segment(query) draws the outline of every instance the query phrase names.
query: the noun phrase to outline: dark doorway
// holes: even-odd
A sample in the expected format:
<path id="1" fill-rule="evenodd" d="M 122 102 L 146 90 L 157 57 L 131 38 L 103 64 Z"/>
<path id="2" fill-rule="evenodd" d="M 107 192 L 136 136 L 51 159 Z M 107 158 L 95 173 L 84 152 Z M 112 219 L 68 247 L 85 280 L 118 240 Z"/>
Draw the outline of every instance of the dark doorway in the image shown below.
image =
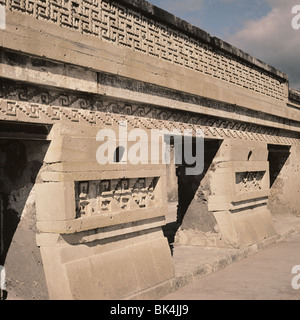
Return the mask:
<path id="1" fill-rule="evenodd" d="M 33 299 L 43 296 L 37 291 L 42 290 L 47 293 L 47 289 L 44 285 L 44 274 L 40 275 L 43 270 L 39 249 L 36 244 L 36 230 L 35 207 L 34 192 L 33 188 L 36 181 L 49 145 L 49 141 L 47 141 L 48 128 L 41 125 L 35 129 L 34 125 L 30 125 L 4 122 L 0 124 L 0 224 L 0 265 L 5 267 L 8 297 L 12 294 L 12 298 Z M 2 292 L 2 299 L 5 299 L 7 293 Z M 35 294 L 33 289 L 35 286 L 37 289 Z"/>
<path id="2" fill-rule="evenodd" d="M 270 181 L 270 187 L 271 189 L 273 185 L 286 162 L 290 155 L 290 146 L 272 145 L 268 145 L 268 149 L 269 153 L 268 158 L 269 163 Z"/>
<path id="3" fill-rule="evenodd" d="M 284 176 L 281 176 L 282 169 L 287 165 L 288 160 L 290 156 L 290 152 L 291 146 L 272 145 L 268 145 L 268 152 L 269 150 L 268 159 L 269 165 L 270 187 L 270 193 L 268 202 L 268 206 L 272 214 L 275 215 L 284 213 L 288 213 L 290 212 L 288 207 L 284 201 L 282 201 L 284 182 Z"/>
<path id="4" fill-rule="evenodd" d="M 0 264 L 4 266 L 8 250 L 12 241 L 13 236 L 20 220 L 20 214 L 14 209 L 12 209 L 10 201 L 10 196 L 14 190 L 18 189 L 19 180 L 21 179 L 27 163 L 26 149 L 25 144 L 17 140 L 7 140 L 9 141 L 0 142 L 0 153 L 2 154 L 1 165 L 0 189 L 1 207 L 1 220 L 2 224 L 1 229 L 1 251 Z M 24 198 L 24 199 L 28 197 L 27 193 Z"/>
<path id="5" fill-rule="evenodd" d="M 194 198 L 196 193 L 199 189 L 200 185 L 212 164 L 213 160 L 217 153 L 220 146 L 220 141 L 216 140 L 205 140 L 204 149 L 204 168 L 203 172 L 199 175 L 193 176 L 187 176 L 185 173 L 185 165 L 177 167 L 178 189 L 178 202 L 177 221 L 178 225 L 181 225 L 188 208 Z M 208 202 L 203 195 L 203 202 Z"/>
<path id="6" fill-rule="evenodd" d="M 165 237 L 167 237 L 172 253 L 176 233 L 182 224 L 187 211 L 193 199 L 196 197 L 200 198 L 203 206 L 203 210 L 207 210 L 207 201 L 206 196 L 202 191 L 201 184 L 208 171 L 213 169 L 212 163 L 218 151 L 222 141 L 216 140 L 205 139 L 204 144 L 204 169 L 202 173 L 196 176 L 190 175 L 186 175 L 186 168 L 189 166 L 185 164 L 179 165 L 173 165 L 172 161 L 174 158 L 174 149 L 171 155 L 171 164 L 167 166 L 167 183 L 169 207 L 169 213 L 170 218 L 167 217 L 167 224 L 163 229 Z M 199 217 L 201 217 L 201 212 L 199 212 Z M 176 190 L 175 187 L 175 178 L 176 180 Z"/>

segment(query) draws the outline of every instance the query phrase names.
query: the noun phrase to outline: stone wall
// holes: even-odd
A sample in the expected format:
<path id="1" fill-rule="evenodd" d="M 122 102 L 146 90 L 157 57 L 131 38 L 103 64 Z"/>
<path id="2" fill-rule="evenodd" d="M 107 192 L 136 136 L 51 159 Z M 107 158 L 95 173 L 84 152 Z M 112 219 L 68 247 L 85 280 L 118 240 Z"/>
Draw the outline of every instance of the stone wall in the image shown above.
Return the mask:
<path id="1" fill-rule="evenodd" d="M 215 100 L 278 116 L 292 120 L 290 111 L 284 107 L 288 99 L 288 80 L 286 75 L 243 52 L 159 9 L 144 1 L 131 1 L 106 1 L 90 2 L 72 1 L 59 3 L 35 1 L 2 1 L 6 9 L 6 29 L 1 31 L 3 35 L 2 44 L 4 48 L 51 60 L 46 62 L 38 59 L 32 67 L 26 61 L 16 69 L 11 63 L 2 66 L 2 76 L 30 82 L 59 87 L 63 76 L 63 86 L 71 89 L 121 98 L 129 94 L 131 99 L 142 102 L 158 101 L 142 94 L 130 92 L 119 86 L 113 88 L 102 82 L 102 75 L 99 74 L 99 85 L 95 83 L 99 73 L 114 75 L 169 89 Z M 137 47 L 144 41 L 150 43 L 154 40 L 153 47 L 159 53 L 151 54 L 149 48 L 145 52 Z M 159 103 L 174 108 L 174 101 L 159 99 Z M 178 63 L 174 60 L 176 55 L 183 56 Z M 197 69 L 188 64 L 204 64 Z M 116 40 L 122 38 L 122 31 L 125 45 Z M 83 74 L 79 70 L 78 65 L 85 70 Z M 184 106 L 185 110 L 190 110 L 192 106 Z M 167 59 L 162 53 L 166 49 Z M 87 29 L 82 25 L 89 24 Z M 54 67 L 51 73 L 49 67 Z M 28 72 L 22 72 L 23 67 Z M 86 79 L 80 79 L 84 74 Z M 38 42 L 39 46 L 34 45 Z"/>
<path id="2" fill-rule="evenodd" d="M 179 203 L 177 221 L 181 226 L 177 234 L 178 244 L 240 247 L 258 243 L 275 235 L 271 214 L 283 205 L 293 212 L 299 208 L 299 185 L 291 179 L 298 172 L 300 110 L 297 95 L 289 92 L 287 75 L 144 1 L 129 0 L 119 1 L 54 1 L 0 0 L 0 5 L 5 5 L 6 27 L 1 31 L 0 72 L 0 139 L 22 137 L 19 157 L 26 154 L 17 171 L 7 163 L 7 141 L 1 140 L 1 204 L 5 211 L 12 210 L 15 219 L 16 239 L 8 252 L 24 252 L 17 247 L 22 234 L 28 234 L 28 242 L 20 243 L 20 247 L 26 245 L 33 253 L 25 263 L 36 271 L 39 280 L 34 279 L 25 287 L 25 280 L 19 280 L 8 253 L 6 262 L 8 276 L 22 284 L 17 288 L 30 288 L 26 296 L 47 298 L 43 287 L 45 276 L 50 299 L 124 299 L 140 297 L 156 298 L 167 291 L 174 276 L 174 267 L 167 240 L 162 231 L 168 209 L 168 199 Z M 126 130 L 143 129 L 149 134 L 151 130 L 203 131 L 205 140 L 205 165 L 203 174 L 190 178 L 182 174 L 185 165 L 177 168 L 160 163 L 128 163 L 98 164 L 96 156 L 100 143 L 96 138 L 100 129 L 109 129 L 117 133 L 119 122 L 129 124 Z M 275 152 L 289 149 L 290 154 L 286 161 L 278 159 Z M 38 140 L 42 138 L 51 141 L 48 149 L 47 142 L 34 144 L 31 139 Z M 32 124 L 34 129 L 23 129 L 24 122 Z M 119 143 L 124 138 L 117 135 L 114 142 Z M 11 124 L 20 129 L 10 133 Z M 17 180 L 12 186 L 8 179 Z M 178 196 L 176 200 L 176 177 Z"/>
<path id="3" fill-rule="evenodd" d="M 269 200 L 269 205 L 270 209 L 273 214 L 285 214 L 290 213 L 300 215 L 300 196 L 299 198 L 300 189 L 299 182 L 297 178 L 299 174 L 299 160 L 300 152 L 298 147 L 293 146 L 290 148 L 275 148 L 272 145 L 269 150 L 274 151 L 274 159 L 269 159 L 271 166 L 272 160 L 275 162 L 274 167 L 274 177 L 272 181 L 271 190 Z"/>
<path id="4" fill-rule="evenodd" d="M 282 78 L 283 75 L 266 65 L 256 60 L 252 59 L 251 63 L 256 62 L 256 65 L 249 66 L 249 61 L 240 59 L 248 56 L 241 57 L 241 51 L 235 49 L 234 55 L 230 46 L 202 31 L 194 32 L 197 36 L 192 33 L 190 29 L 183 30 L 173 27 L 166 23 L 168 14 L 144 1 L 135 2 L 131 1 L 111 1 L 107 0 L 91 1 L 62 1 L 56 2 L 48 1 L 11 1 L 1 0 L 0 4 L 4 4 L 13 12 L 29 15 L 40 21 L 46 21 L 57 25 L 68 30 L 74 30 L 86 36 L 92 36 L 98 41 L 105 41 L 121 47 L 126 47 L 141 53 L 202 73 L 264 95 L 283 101 L 285 97 L 285 85 L 278 79 L 270 77 L 268 73 L 272 72 Z"/>

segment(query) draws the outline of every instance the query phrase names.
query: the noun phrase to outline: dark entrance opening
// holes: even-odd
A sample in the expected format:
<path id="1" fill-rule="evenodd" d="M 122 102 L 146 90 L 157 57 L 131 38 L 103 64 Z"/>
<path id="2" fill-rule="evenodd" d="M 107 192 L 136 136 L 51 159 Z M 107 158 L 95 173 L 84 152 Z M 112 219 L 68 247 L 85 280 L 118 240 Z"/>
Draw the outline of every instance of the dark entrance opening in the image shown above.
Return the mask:
<path id="1" fill-rule="evenodd" d="M 43 160 L 49 145 L 47 138 L 50 127 L 42 125 L 35 125 L 19 123 L 0 122 L 0 265 L 4 267 L 6 272 L 6 279 L 8 295 L 12 294 L 13 298 L 32 299 L 42 297 L 39 292 L 39 289 L 45 290 L 39 276 L 41 268 L 41 260 L 35 237 L 36 231 L 34 191 L 33 188 L 43 163 Z M 7 298 L 7 292 L 2 291 L 2 299 Z M 37 289 L 33 291 L 33 286 Z"/>
<path id="2" fill-rule="evenodd" d="M 270 180 L 270 187 L 271 189 L 273 185 L 282 169 L 290 155 L 290 150 L 291 146 L 275 145 L 271 145 L 271 143 L 268 147 L 269 154 L 268 157 L 269 164 Z"/>
<path id="3" fill-rule="evenodd" d="M 188 165 L 184 163 L 180 165 L 174 165 L 174 148 L 171 144 L 171 161 L 170 165 L 167 165 L 167 178 L 168 204 L 169 210 L 166 218 L 167 222 L 166 226 L 163 228 L 164 234 L 167 238 L 172 252 L 176 233 L 181 226 L 185 223 L 184 219 L 189 208 L 194 198 L 198 198 L 197 215 L 197 220 L 194 224 L 201 223 L 201 213 L 207 212 L 207 195 L 205 191 L 204 179 L 209 170 L 213 170 L 213 160 L 217 153 L 222 142 L 223 141 L 217 140 L 205 139 L 204 144 L 204 169 L 202 173 L 198 175 L 186 175 L 186 169 Z M 200 187 L 203 183 L 203 188 Z"/>
<path id="4" fill-rule="evenodd" d="M 288 207 L 283 203 L 281 198 L 283 190 L 282 189 L 284 185 L 284 181 L 283 177 L 280 177 L 280 172 L 281 174 L 283 168 L 287 163 L 288 159 L 290 155 L 290 151 L 291 147 L 282 145 L 268 145 L 268 152 L 269 150 L 268 159 L 269 164 L 270 186 L 270 193 L 269 197 L 268 206 L 270 210 L 273 215 L 285 213 L 288 213 Z"/>

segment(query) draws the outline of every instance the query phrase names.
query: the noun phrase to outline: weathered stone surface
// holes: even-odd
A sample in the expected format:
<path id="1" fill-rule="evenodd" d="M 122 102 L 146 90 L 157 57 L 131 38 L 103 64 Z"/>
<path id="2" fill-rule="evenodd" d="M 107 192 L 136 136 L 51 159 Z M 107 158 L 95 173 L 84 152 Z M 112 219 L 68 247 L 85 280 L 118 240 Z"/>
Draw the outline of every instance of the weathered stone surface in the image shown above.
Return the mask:
<path id="1" fill-rule="evenodd" d="M 48 265 L 49 270 L 46 274 L 51 299 L 116 299 L 125 298 L 157 284 L 172 278 L 174 275 L 174 270 L 172 266 L 170 252 L 166 244 L 166 240 L 157 233 L 155 237 L 149 238 L 146 234 L 129 240 L 125 238 L 105 243 L 100 247 L 111 247 L 101 252 L 94 249 L 93 241 L 72 247 L 66 244 L 62 247 L 42 246 L 42 251 L 45 260 L 50 259 L 61 262 L 67 272 L 63 276 L 66 283 L 63 291 L 52 285 L 54 269 L 56 264 Z"/>
<path id="2" fill-rule="evenodd" d="M 299 180 L 297 177 L 299 174 L 299 159 L 300 151 L 298 147 L 293 146 L 288 150 L 285 148 L 280 148 L 275 150 L 274 156 L 269 158 L 270 164 L 270 174 L 272 178 L 271 182 L 272 182 L 271 186 L 269 202 L 269 208 L 273 214 L 279 213 L 283 214 L 289 212 L 294 214 L 299 215 L 300 211 L 300 201 L 299 192 L 300 194 Z M 275 166 L 271 165 L 274 161 L 275 156 Z"/>
<path id="3" fill-rule="evenodd" d="M 290 90 L 287 75 L 145 1 L 66 1 L 55 4 L 50 1 L 16 1 L 0 0 L 0 5 L 5 5 L 6 29 L 1 30 L 0 75 L 0 214 L 10 221 L 5 228 L 10 237 L 7 242 L 9 275 L 17 263 L 18 246 L 23 247 L 27 268 L 37 262 L 41 253 L 43 265 L 34 266 L 39 279 L 46 278 L 50 299 L 112 299 L 152 297 L 169 289 L 174 278 L 174 267 L 167 240 L 164 234 L 169 200 L 175 217 L 168 239 L 174 241 L 171 245 L 229 247 L 247 247 L 271 239 L 276 234 L 271 215 L 285 210 L 299 214 L 299 175 L 300 117 L 300 93 Z M 100 129 L 110 129 L 111 143 L 116 146 L 114 154 L 120 154 L 119 143 L 127 142 L 126 137 L 131 130 L 142 129 L 148 137 L 156 129 L 183 134 L 185 130 L 204 130 L 204 171 L 196 177 L 185 175 L 186 163 L 166 165 L 158 156 L 151 158 L 151 150 L 158 144 L 150 139 L 137 164 L 118 159 L 115 163 L 99 164 L 96 157 L 100 142 L 97 136 Z M 29 249 L 21 239 L 23 232 L 33 238 L 36 233 L 36 243 L 29 244 L 35 256 L 30 258 Z M 35 297 L 47 297 L 42 285 L 35 290 Z M 127 129 L 119 135 L 119 122 L 127 123 Z M 16 230 L 17 246 L 10 243 Z M 129 149 L 138 141 L 128 141 Z"/>

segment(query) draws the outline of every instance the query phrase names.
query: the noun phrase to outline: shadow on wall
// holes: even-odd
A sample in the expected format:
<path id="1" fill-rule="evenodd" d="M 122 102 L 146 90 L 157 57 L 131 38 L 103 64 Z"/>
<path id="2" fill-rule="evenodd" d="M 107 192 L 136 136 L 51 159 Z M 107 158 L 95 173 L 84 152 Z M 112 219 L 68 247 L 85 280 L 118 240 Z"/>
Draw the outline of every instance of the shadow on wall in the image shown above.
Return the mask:
<path id="1" fill-rule="evenodd" d="M 268 145 L 269 156 L 268 157 L 269 164 L 270 178 L 270 187 L 271 189 L 273 185 L 276 180 L 282 169 L 285 165 L 290 155 L 290 146 L 289 146 Z"/>
<path id="2" fill-rule="evenodd" d="M 174 243 L 175 237 L 178 230 L 183 224 L 184 219 L 189 209 L 194 198 L 198 198 L 198 209 L 201 211 L 201 208 L 207 212 L 207 201 L 206 197 L 204 193 L 209 190 L 203 190 L 207 187 L 203 182 L 206 175 L 209 170 L 212 170 L 212 164 L 215 157 L 219 149 L 222 142 L 219 140 L 210 140 L 206 139 L 204 145 L 204 169 L 201 175 L 193 176 L 189 176 L 185 174 L 187 165 L 181 165 L 176 167 L 177 187 L 178 200 L 177 211 L 177 217 L 176 221 L 168 224 L 163 228 L 164 233 L 168 240 L 172 253 L 172 243 Z M 199 218 L 204 214 L 204 212 L 198 212 Z M 192 215 L 191 219 L 195 218 Z"/>
<path id="3" fill-rule="evenodd" d="M 191 203 L 194 198 L 196 193 L 199 189 L 200 185 L 207 173 L 212 164 L 213 160 L 218 152 L 220 145 L 220 141 L 216 140 L 206 140 L 204 146 L 204 169 L 201 175 L 193 176 L 189 176 L 185 175 L 185 167 L 181 166 L 177 168 L 178 186 L 178 199 L 177 224 L 181 225 L 185 215 Z"/>
<path id="4" fill-rule="evenodd" d="M 25 146 L 21 143 L 17 141 L 10 141 L 0 145 L 1 160 L 0 164 L 1 172 L 0 184 L 1 204 L 1 255 L 0 264 L 4 266 L 8 250 L 14 234 L 20 220 L 20 214 L 14 210 L 9 208 L 9 197 L 12 190 L 17 187 L 18 183 L 22 176 L 26 166 L 27 159 Z"/>
<path id="5" fill-rule="evenodd" d="M 269 154 L 268 159 L 269 163 L 270 183 L 270 194 L 268 204 L 270 210 L 273 215 L 285 213 L 285 214 L 294 213 L 299 213 L 298 208 L 299 208 L 297 200 L 298 196 L 297 189 L 297 181 L 293 182 L 289 177 L 293 178 L 297 176 L 297 170 L 295 165 L 294 167 L 293 159 L 291 159 L 291 146 L 287 146 L 273 145 L 269 144 L 268 147 Z M 286 185 L 291 187 L 287 189 Z M 291 201 L 292 198 L 294 198 L 292 202 Z"/>
<path id="6" fill-rule="evenodd" d="M 35 212 L 30 212 L 26 218 L 21 231 L 16 240 L 14 237 L 19 226 L 24 208 L 28 209 L 26 206 L 36 180 L 39 171 L 43 163 L 44 151 L 40 144 L 45 142 L 21 140 L 0 140 L 0 216 L 1 246 L 0 264 L 6 268 L 7 282 L 11 281 L 8 285 L 16 286 L 15 282 L 22 283 L 26 286 L 25 280 L 21 278 L 26 276 L 21 273 L 26 273 L 27 265 L 34 254 L 34 251 L 38 251 L 35 241 Z M 29 211 L 35 211 L 35 205 L 32 203 Z M 9 268 L 6 266 L 8 262 L 9 259 Z"/>

